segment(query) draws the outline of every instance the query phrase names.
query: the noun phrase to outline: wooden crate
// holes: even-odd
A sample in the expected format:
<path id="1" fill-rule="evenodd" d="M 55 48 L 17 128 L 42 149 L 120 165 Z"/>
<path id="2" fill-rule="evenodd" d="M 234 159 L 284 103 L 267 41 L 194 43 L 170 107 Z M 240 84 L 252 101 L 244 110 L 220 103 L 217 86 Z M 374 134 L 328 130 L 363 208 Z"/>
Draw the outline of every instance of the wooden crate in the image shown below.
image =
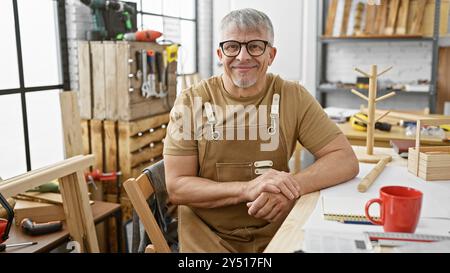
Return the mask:
<path id="1" fill-rule="evenodd" d="M 136 75 L 139 70 L 136 53 L 143 49 L 158 52 L 164 55 L 165 47 L 156 43 L 140 42 L 114 42 L 110 41 L 94 42 L 80 41 L 78 45 L 79 64 L 80 106 L 80 114 L 83 119 L 113 120 L 130 121 L 152 116 L 170 111 L 176 97 L 177 75 L 177 61 L 167 63 L 167 88 L 168 96 L 164 98 L 158 98 L 154 97 L 146 98 L 141 95 L 142 76 L 139 80 Z M 155 91 L 160 92 L 160 88 L 157 83 Z"/>
<path id="2" fill-rule="evenodd" d="M 440 180 L 450 180 L 450 146 L 424 147 L 420 147 L 420 127 L 423 125 L 431 125 L 436 126 L 444 124 L 450 124 L 450 119 L 433 119 L 429 120 L 417 120 L 416 143 L 416 147 L 412 148 L 409 148 L 408 155 L 408 171 L 421 178 L 427 181 Z"/>
<path id="3" fill-rule="evenodd" d="M 169 114 L 165 113 L 154 117 L 142 119 L 136 121 L 128 122 L 118 121 L 119 142 L 119 163 L 124 179 L 126 179 L 139 176 L 144 168 L 149 166 L 161 159 L 163 150 L 163 140 L 166 134 L 166 127 L 169 121 Z"/>
<path id="4" fill-rule="evenodd" d="M 131 177 L 136 177 L 141 174 L 142 170 L 156 162 L 162 158 L 163 144 L 163 140 L 166 134 L 166 127 L 169 121 L 169 113 L 165 113 L 156 116 L 132 121 L 121 121 L 99 120 L 94 119 L 88 120 L 82 120 L 83 151 L 87 154 L 91 153 L 95 155 L 95 163 L 93 168 L 105 172 L 121 171 L 121 182 Z M 105 190 L 107 194 L 116 194 L 117 192 L 114 186 L 108 185 Z"/>

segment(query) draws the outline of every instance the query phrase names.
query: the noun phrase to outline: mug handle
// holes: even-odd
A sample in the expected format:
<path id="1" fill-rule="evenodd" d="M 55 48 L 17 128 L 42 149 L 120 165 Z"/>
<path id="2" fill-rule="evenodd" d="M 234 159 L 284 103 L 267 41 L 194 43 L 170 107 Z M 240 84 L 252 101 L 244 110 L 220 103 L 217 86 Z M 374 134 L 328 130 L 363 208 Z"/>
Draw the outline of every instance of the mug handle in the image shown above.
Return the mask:
<path id="1" fill-rule="evenodd" d="M 377 198 L 378 199 L 372 199 L 367 202 L 365 206 L 365 215 L 371 223 L 375 224 L 376 225 L 383 225 L 383 219 L 381 219 L 381 221 L 376 220 L 372 218 L 369 214 L 369 207 L 374 203 L 378 203 L 380 206 L 380 210 L 382 207 L 382 200 Z"/>

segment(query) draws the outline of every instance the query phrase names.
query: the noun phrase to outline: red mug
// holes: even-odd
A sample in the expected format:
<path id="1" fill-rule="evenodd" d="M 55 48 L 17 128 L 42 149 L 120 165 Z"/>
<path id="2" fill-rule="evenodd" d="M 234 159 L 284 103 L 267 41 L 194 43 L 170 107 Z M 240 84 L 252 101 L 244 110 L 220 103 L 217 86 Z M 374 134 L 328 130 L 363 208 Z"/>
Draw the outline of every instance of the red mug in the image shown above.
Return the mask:
<path id="1" fill-rule="evenodd" d="M 387 232 L 395 232 L 414 233 L 418 223 L 420 215 L 423 196 L 422 192 L 409 187 L 395 186 L 385 186 L 380 189 L 380 198 L 372 199 L 367 202 L 365 208 L 365 214 L 371 223 L 378 225 L 383 225 L 384 231 Z M 369 207 L 374 203 L 378 203 L 380 206 L 380 220 L 373 219 L 369 214 Z"/>
<path id="2" fill-rule="evenodd" d="M 7 220 L 0 218 L 0 243 L 3 243 L 3 239 L 2 239 L 4 234 L 6 231 L 6 229 L 8 222 Z"/>

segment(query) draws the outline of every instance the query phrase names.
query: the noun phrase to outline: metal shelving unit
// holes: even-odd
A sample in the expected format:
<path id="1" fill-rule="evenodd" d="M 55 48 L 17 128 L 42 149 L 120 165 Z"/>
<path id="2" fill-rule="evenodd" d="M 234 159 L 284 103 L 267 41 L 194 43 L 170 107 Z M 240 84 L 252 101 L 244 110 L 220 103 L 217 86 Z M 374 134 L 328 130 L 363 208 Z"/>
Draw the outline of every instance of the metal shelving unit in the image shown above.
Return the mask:
<path id="1" fill-rule="evenodd" d="M 436 109 L 437 89 L 436 91 L 437 83 L 438 55 L 439 45 L 439 34 L 440 10 L 441 0 L 435 0 L 435 13 L 433 35 L 432 37 L 424 37 L 411 35 L 399 36 L 360 37 L 323 37 L 325 21 L 327 17 L 327 9 L 329 2 L 328 0 L 319 1 L 317 21 L 319 35 L 317 38 L 317 62 L 316 95 L 317 99 L 323 107 L 326 107 L 326 100 L 327 94 L 346 91 L 351 96 L 349 89 L 343 88 L 322 88 L 321 84 L 327 83 L 326 75 L 327 55 L 328 44 L 343 43 L 366 43 L 389 42 L 427 42 L 432 43 L 432 58 L 430 84 L 430 88 L 429 92 L 397 92 L 398 95 L 417 95 L 421 96 L 428 95 L 430 113 L 435 113 Z M 393 90 L 387 90 L 381 89 L 377 91 L 381 96 Z"/>

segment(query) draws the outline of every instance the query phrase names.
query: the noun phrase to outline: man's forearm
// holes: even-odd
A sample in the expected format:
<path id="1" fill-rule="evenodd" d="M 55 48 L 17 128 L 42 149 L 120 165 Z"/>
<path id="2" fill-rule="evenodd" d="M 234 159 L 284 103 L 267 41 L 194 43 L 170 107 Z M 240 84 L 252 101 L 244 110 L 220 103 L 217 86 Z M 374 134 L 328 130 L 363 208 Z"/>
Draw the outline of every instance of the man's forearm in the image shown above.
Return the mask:
<path id="1" fill-rule="evenodd" d="M 297 173 L 294 177 L 300 185 L 300 190 L 302 195 L 345 182 L 355 177 L 359 171 L 358 161 L 351 150 L 337 150 L 326 155 L 319 159 L 313 164 L 302 172 Z"/>
<path id="2" fill-rule="evenodd" d="M 169 195 L 171 202 L 175 204 L 186 205 L 197 207 L 210 208 L 231 205 L 247 201 L 244 195 L 246 182 L 229 182 L 221 183 L 200 177 L 190 176 L 185 176 L 183 177 L 179 177 L 176 182 L 176 186 L 171 190 Z"/>

